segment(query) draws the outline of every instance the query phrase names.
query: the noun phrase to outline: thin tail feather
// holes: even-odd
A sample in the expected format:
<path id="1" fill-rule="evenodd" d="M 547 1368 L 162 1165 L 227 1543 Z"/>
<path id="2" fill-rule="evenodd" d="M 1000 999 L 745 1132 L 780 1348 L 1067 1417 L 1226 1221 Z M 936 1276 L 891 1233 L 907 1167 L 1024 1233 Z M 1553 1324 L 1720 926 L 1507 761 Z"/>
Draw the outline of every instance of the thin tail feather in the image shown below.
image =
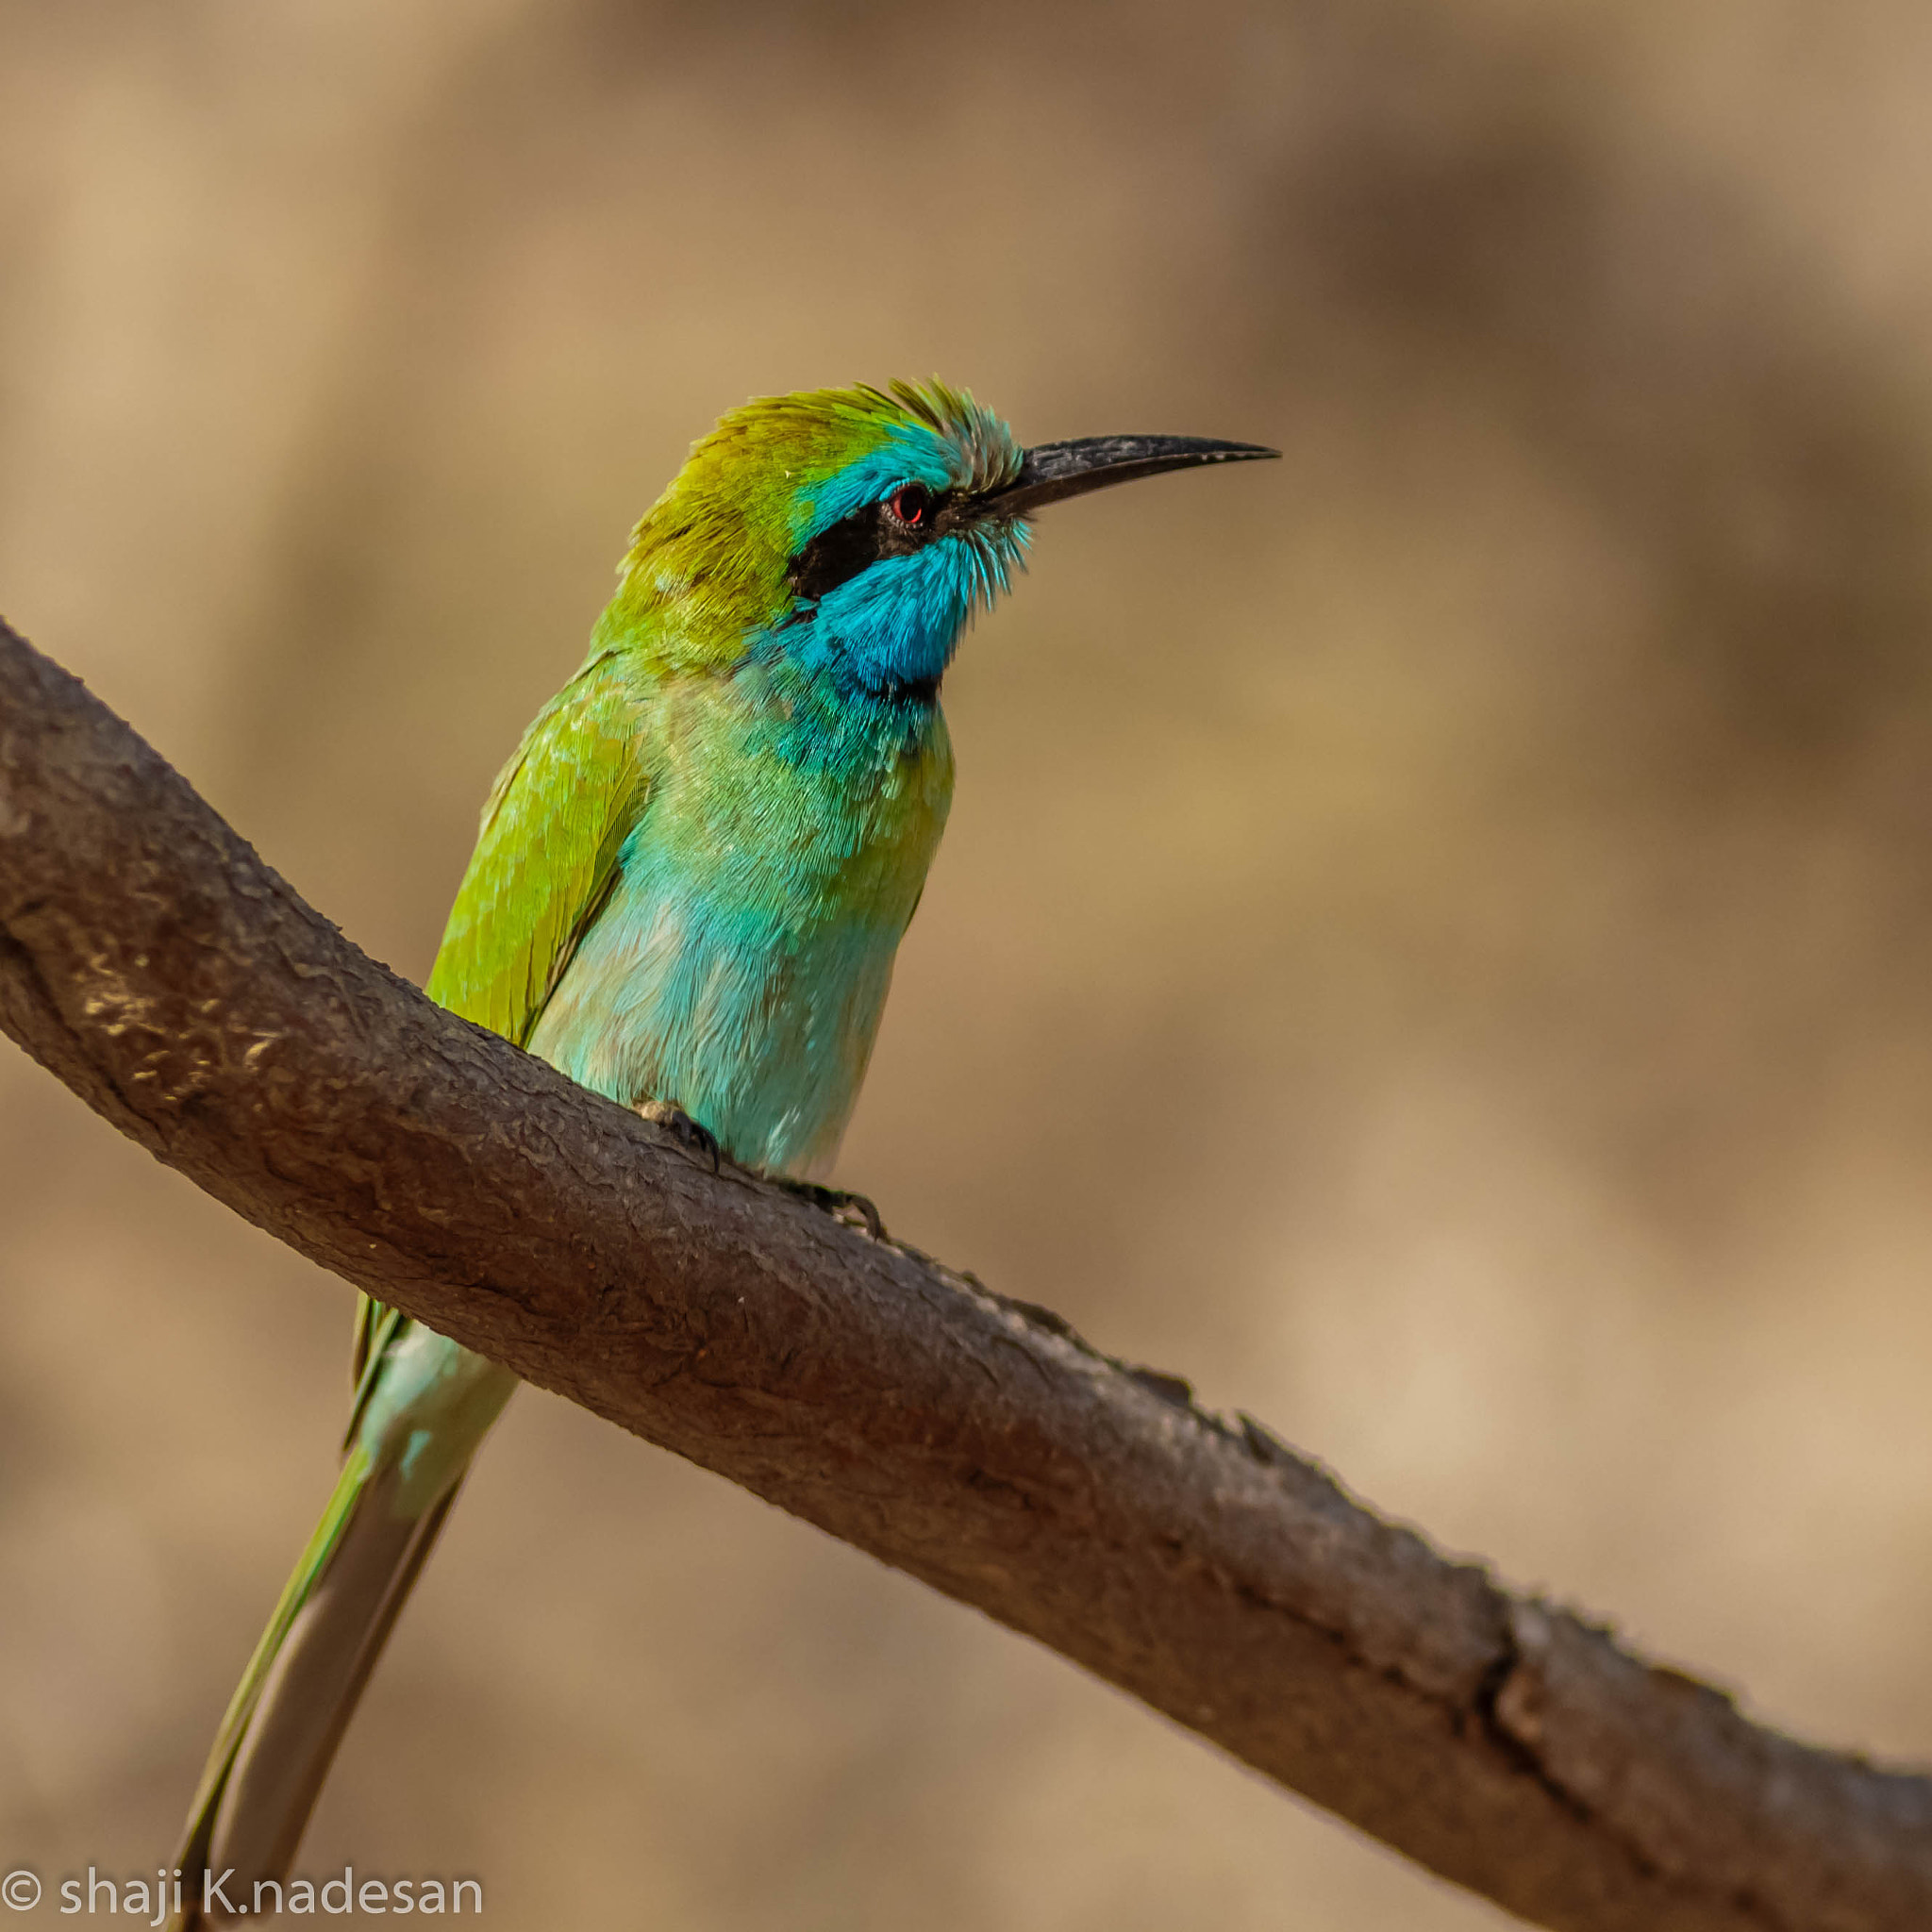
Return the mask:
<path id="1" fill-rule="evenodd" d="M 187 1834 L 176 1863 L 187 1869 L 187 1859 L 204 1857 L 217 1808 L 235 1758 L 274 1664 L 295 1620 L 335 1548 L 367 1478 L 370 1457 L 358 1446 L 349 1453 L 328 1504 L 284 1590 L 225 1713 L 191 1807 Z"/>
<path id="2" fill-rule="evenodd" d="M 365 1425 L 352 1441 L 337 1485 L 229 1704 L 194 1799 L 179 1853 L 181 1905 L 169 1932 L 196 1932 L 253 1916 L 255 1882 L 285 1880 L 337 1749 L 392 1626 L 443 1524 L 475 1448 L 499 1411 L 515 1378 L 428 1331 L 406 1324 L 391 1335 L 381 1375 L 358 1393 Z M 232 1871 L 225 1885 L 205 1895 L 205 1874 L 218 1882 Z"/>
<path id="3" fill-rule="evenodd" d="M 456 1497 L 453 1486 L 419 1518 L 398 1518 L 385 1506 L 392 1481 L 370 1480 L 366 1455 L 358 1450 L 349 1462 L 234 1696 L 208 1760 L 175 1864 L 182 1870 L 180 1932 L 226 1922 L 217 1898 L 212 1915 L 203 1915 L 204 1873 L 235 1873 L 224 1894 L 243 1913 L 252 1913 L 254 1881 L 284 1879 L 361 1692 Z"/>

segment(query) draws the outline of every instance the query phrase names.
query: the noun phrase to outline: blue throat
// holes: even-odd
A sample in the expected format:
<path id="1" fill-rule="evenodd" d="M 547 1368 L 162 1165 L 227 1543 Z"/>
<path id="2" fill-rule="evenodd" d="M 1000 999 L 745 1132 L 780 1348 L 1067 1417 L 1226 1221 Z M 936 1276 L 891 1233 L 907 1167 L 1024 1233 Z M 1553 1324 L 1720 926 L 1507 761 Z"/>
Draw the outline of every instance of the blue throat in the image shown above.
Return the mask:
<path id="1" fill-rule="evenodd" d="M 956 652 L 968 612 L 967 604 L 925 581 L 933 574 L 918 570 L 927 559 L 922 555 L 884 560 L 813 603 L 802 603 L 791 619 L 767 635 L 772 658 L 786 658 L 815 678 L 824 678 L 845 698 L 932 698 Z"/>

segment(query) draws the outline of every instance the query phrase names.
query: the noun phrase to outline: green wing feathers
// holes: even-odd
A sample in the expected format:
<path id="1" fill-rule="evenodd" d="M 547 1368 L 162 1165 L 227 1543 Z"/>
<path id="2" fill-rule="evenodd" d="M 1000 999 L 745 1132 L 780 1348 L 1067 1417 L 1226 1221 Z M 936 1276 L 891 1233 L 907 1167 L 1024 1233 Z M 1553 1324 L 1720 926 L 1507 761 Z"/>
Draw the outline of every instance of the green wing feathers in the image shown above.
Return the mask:
<path id="1" fill-rule="evenodd" d="M 613 656 L 596 659 L 539 715 L 497 780 L 484 810 L 478 842 L 455 903 L 426 990 L 439 1004 L 523 1045 L 582 935 L 614 882 L 621 850 L 641 816 L 647 788 L 637 759 L 639 701 Z"/>
<path id="2" fill-rule="evenodd" d="M 599 653 L 536 717 L 494 783 L 482 813 L 478 841 L 451 911 L 425 991 L 438 1004 L 522 1045 L 589 925 L 616 880 L 619 857 L 643 808 L 648 789 L 637 758 L 639 695 L 615 653 Z M 347 1431 L 352 1440 L 385 1349 L 401 1324 L 396 1312 L 363 1296 L 358 1305 L 350 1378 L 355 1396 Z"/>

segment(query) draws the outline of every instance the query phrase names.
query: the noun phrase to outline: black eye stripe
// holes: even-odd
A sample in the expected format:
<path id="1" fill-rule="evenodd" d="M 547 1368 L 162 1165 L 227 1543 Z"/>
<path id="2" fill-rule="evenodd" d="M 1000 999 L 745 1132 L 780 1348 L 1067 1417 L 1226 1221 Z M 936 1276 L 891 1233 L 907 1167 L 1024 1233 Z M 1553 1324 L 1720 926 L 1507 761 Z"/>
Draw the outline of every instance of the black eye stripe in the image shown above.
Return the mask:
<path id="1" fill-rule="evenodd" d="M 916 524 L 904 521 L 891 506 L 907 493 L 909 485 L 894 492 L 889 502 L 868 504 L 810 540 L 790 563 L 787 578 L 796 597 L 815 602 L 877 561 L 891 556 L 908 555 L 923 547 L 948 525 L 951 501 L 947 495 L 924 492 L 924 510 Z"/>
<path id="2" fill-rule="evenodd" d="M 884 555 L 878 546 L 877 506 L 870 506 L 816 535 L 791 560 L 787 577 L 796 597 L 816 601 L 848 581 Z"/>

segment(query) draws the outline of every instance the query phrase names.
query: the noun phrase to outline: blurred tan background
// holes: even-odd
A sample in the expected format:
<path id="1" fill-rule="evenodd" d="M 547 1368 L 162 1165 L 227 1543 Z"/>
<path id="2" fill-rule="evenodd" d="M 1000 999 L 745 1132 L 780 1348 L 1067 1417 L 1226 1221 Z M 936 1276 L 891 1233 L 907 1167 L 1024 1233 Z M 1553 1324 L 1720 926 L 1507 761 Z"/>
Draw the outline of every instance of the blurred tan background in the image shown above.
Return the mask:
<path id="1" fill-rule="evenodd" d="M 0 608 L 140 726 L 302 891 L 379 958 L 424 975 L 490 779 L 529 713 L 574 665 L 630 525 L 716 413 L 751 392 L 936 370 L 977 389 L 1029 439 L 1157 428 L 1278 441 L 1276 469 L 1145 485 L 1043 518 L 1032 573 L 948 680 L 961 786 L 841 1171 L 912 1239 L 1280 1427 L 1375 1503 L 1577 1604 L 1813 1738 L 1901 1757 L 1932 1756 L 1932 16 L 1902 0 L 1299 0 L 1299 4 L 676 7 L 639 0 L 10 0 L 0 11 Z M 552 1398 L 525 1395 L 490 1450 L 350 1738 L 303 1866 L 482 1876 L 494 1925 L 728 1932 L 1450 1931 L 1501 1922 L 1020 1641 Z M 151 1163 L 8 1048 L 0 1063 L 0 1862 L 137 1874 L 165 1856 L 223 1702 L 331 1478 L 352 1297 Z"/>

